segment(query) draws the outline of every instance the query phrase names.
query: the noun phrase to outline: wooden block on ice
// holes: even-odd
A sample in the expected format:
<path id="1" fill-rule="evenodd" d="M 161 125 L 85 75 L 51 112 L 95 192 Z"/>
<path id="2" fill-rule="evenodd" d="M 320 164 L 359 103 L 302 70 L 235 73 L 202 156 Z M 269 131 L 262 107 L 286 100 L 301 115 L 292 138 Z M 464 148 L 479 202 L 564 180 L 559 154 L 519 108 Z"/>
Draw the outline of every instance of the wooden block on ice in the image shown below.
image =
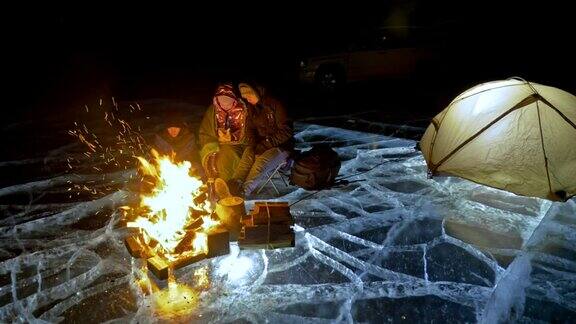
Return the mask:
<path id="1" fill-rule="evenodd" d="M 175 261 L 171 264 L 174 270 L 181 268 L 204 259 L 208 256 L 207 255 L 203 253 L 199 253 L 199 254 L 182 257 Z"/>
<path id="2" fill-rule="evenodd" d="M 169 269 L 170 265 L 168 261 L 157 255 L 147 259 L 147 265 L 149 270 L 159 279 L 164 280 L 168 278 Z"/>
<path id="3" fill-rule="evenodd" d="M 255 202 L 254 207 L 250 213 L 252 220 L 252 225 L 275 224 L 293 224 L 293 220 L 288 203 L 286 202 Z"/>
<path id="4" fill-rule="evenodd" d="M 265 241 L 269 239 L 272 240 L 277 237 L 284 235 L 293 233 L 292 228 L 288 225 L 282 225 L 272 224 L 269 226 L 266 225 L 248 226 L 244 228 L 244 240 L 259 239 Z"/>
<path id="5" fill-rule="evenodd" d="M 184 267 L 188 265 L 202 260 L 206 258 L 206 254 L 200 252 L 199 254 L 183 256 L 176 260 L 172 262 L 161 257 L 157 255 L 147 259 L 147 264 L 148 268 L 155 276 L 157 279 L 164 280 L 168 278 L 169 270 L 171 268 L 174 270 Z"/>
<path id="6" fill-rule="evenodd" d="M 289 207 L 289 206 L 288 202 L 268 201 L 258 201 L 254 203 L 255 209 L 268 206 L 268 207 L 272 209 L 273 208 L 284 209 Z"/>
<path id="7" fill-rule="evenodd" d="M 145 256 L 146 252 L 145 248 L 143 247 L 138 238 L 137 234 L 127 236 L 124 240 L 124 243 L 130 255 L 134 258 L 141 258 Z"/>
<path id="8" fill-rule="evenodd" d="M 271 236 L 269 239 L 265 236 L 253 236 L 239 239 L 238 243 L 241 249 L 273 249 L 287 247 L 295 247 L 295 237 L 294 233 L 288 233 L 286 234 Z"/>
<path id="9" fill-rule="evenodd" d="M 252 216 L 253 215 L 250 214 L 246 215 L 241 218 L 241 222 L 242 226 L 254 226 Z"/>
<path id="10" fill-rule="evenodd" d="M 287 202 L 256 202 L 254 208 L 250 213 L 249 218 L 243 220 L 243 226 L 242 235 L 238 242 L 240 247 L 244 249 L 250 248 L 259 249 L 272 249 L 284 247 L 291 247 L 295 246 L 295 237 L 293 229 L 294 221 Z"/>
<path id="11" fill-rule="evenodd" d="M 295 247 L 295 238 L 293 234 L 291 235 L 286 235 L 278 238 L 272 241 L 268 242 L 256 240 L 244 240 L 242 239 L 238 241 L 240 249 L 274 249 L 290 247 Z"/>
<path id="12" fill-rule="evenodd" d="M 218 227 L 210 231 L 207 235 L 207 240 L 208 252 L 207 256 L 209 258 L 227 254 L 229 253 L 229 248 L 230 236 L 229 231 L 222 227 Z"/>
<path id="13" fill-rule="evenodd" d="M 266 236 L 255 236 L 257 235 L 247 236 L 241 238 L 241 241 L 246 244 L 253 244 L 251 243 L 257 244 L 271 242 L 291 242 L 293 241 L 295 236 L 294 233 L 290 233 L 288 232 L 286 233 L 280 234 L 268 237 Z"/>

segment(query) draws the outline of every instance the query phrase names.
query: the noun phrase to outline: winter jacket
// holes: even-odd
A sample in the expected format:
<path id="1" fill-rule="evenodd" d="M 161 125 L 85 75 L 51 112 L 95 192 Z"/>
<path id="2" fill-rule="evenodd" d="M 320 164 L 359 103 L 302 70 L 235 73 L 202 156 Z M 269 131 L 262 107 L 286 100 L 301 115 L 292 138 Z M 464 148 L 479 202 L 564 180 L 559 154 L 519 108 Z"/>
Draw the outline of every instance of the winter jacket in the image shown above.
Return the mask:
<path id="1" fill-rule="evenodd" d="M 293 122 L 287 113 L 281 102 L 263 93 L 263 90 L 259 89 L 261 93 L 260 101 L 254 106 L 252 120 L 256 129 L 257 136 L 256 139 L 256 150 L 257 154 L 271 148 L 277 147 L 284 150 L 292 151 L 294 147 L 293 132 Z"/>
<path id="2" fill-rule="evenodd" d="M 242 129 L 233 130 L 232 132 L 224 128 L 226 123 L 219 122 L 216 116 L 216 108 L 214 105 L 210 105 L 206 111 L 202 120 L 199 131 L 200 155 L 202 165 L 205 166 L 206 159 L 211 153 L 218 152 L 220 145 L 228 145 L 246 147 L 253 146 L 255 142 L 253 125 L 251 122 L 251 108 L 248 106 L 244 120 L 240 122 L 236 121 L 234 127 Z"/>
<path id="3" fill-rule="evenodd" d="M 191 161 L 195 160 L 194 155 L 195 151 L 195 141 L 194 134 L 186 128 L 182 128 L 177 137 L 171 137 L 165 129 L 155 135 L 154 145 L 159 153 L 169 155 L 167 154 L 175 153 L 175 157 L 177 161 L 182 161 L 186 160 Z"/>

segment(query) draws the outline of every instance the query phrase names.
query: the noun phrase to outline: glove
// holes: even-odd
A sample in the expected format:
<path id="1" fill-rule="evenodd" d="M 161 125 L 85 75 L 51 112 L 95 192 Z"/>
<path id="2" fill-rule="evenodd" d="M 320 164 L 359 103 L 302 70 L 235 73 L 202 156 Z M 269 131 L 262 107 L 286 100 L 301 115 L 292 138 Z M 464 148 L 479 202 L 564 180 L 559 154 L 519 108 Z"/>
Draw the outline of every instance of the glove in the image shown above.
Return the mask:
<path id="1" fill-rule="evenodd" d="M 243 197 L 244 195 L 243 184 L 244 184 L 242 180 L 240 179 L 232 179 L 228 181 L 228 187 L 230 191 L 231 195 L 238 197 Z"/>

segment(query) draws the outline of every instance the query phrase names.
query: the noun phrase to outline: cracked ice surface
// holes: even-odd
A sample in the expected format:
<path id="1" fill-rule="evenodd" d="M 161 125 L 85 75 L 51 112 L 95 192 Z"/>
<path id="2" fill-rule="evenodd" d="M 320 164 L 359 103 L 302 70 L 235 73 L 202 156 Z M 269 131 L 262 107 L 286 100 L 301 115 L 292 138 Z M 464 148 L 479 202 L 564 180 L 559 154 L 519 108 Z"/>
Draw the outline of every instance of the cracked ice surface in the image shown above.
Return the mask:
<path id="1" fill-rule="evenodd" d="M 199 295 L 189 319 L 202 322 L 228 322 L 237 321 L 282 323 L 299 321 L 308 323 L 409 321 L 414 322 L 470 322 L 513 319 L 526 323 L 551 320 L 570 321 L 576 312 L 576 203 L 556 204 L 533 198 L 521 197 L 456 178 L 427 179 L 425 163 L 414 141 L 363 132 L 298 123 L 296 139 L 300 148 L 308 148 L 311 143 L 328 142 L 337 150 L 343 161 L 341 174 L 349 183 L 307 197 L 311 192 L 282 184 L 279 178 L 274 180 L 281 193 L 277 196 L 269 184 L 255 200 L 268 197 L 293 202 L 305 198 L 291 208 L 297 224 L 296 248 L 274 250 L 241 250 L 233 243 L 230 255 L 202 261 L 176 271 L 178 281 L 198 290 Z M 122 242 L 125 231 L 115 225 L 119 218 L 116 207 L 133 202 L 136 197 L 121 186 L 133 170 L 100 174 L 56 174 L 9 185 L 0 189 L 0 321 L 97 322 L 153 322 L 162 319 L 155 308 L 154 296 L 144 295 L 134 281 L 142 263 L 129 256 Z M 61 163 L 60 154 L 75 150 L 73 144 L 45 154 L 45 159 L 37 157 L 0 163 L 0 168 L 38 163 Z M 105 188 L 115 184 L 99 197 L 75 196 L 70 199 L 66 184 L 70 182 Z M 210 278 L 209 287 L 200 287 L 196 274 L 204 269 Z"/>

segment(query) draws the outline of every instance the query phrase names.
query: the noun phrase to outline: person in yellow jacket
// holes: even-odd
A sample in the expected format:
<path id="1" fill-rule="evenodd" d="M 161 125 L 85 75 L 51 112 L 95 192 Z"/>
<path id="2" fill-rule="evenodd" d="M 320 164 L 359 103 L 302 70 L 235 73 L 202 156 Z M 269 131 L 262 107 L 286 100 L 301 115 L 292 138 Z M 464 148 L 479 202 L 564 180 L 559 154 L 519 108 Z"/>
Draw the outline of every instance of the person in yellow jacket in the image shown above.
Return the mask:
<path id="1" fill-rule="evenodd" d="M 218 86 L 213 99 L 213 103 L 208 108 L 205 113 L 199 129 L 200 156 L 202 165 L 208 178 L 214 179 L 219 178 L 225 181 L 234 193 L 241 192 L 241 188 L 254 162 L 254 149 L 255 141 L 254 134 L 255 130 L 252 123 L 250 109 L 236 94 L 231 84 L 223 84 Z"/>

